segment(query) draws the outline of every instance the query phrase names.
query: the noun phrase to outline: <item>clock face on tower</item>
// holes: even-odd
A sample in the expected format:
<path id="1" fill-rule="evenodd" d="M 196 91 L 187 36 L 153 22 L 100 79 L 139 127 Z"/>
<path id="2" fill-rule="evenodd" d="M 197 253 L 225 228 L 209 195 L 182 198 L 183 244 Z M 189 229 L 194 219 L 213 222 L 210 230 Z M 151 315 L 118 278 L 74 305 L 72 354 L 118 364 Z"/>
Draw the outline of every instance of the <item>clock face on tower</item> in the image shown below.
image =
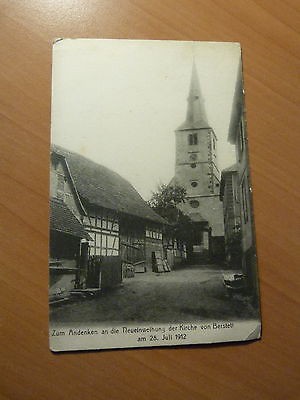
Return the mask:
<path id="1" fill-rule="evenodd" d="M 197 154 L 193 153 L 192 154 L 191 153 L 189 157 L 191 161 L 193 161 L 197 160 Z"/>

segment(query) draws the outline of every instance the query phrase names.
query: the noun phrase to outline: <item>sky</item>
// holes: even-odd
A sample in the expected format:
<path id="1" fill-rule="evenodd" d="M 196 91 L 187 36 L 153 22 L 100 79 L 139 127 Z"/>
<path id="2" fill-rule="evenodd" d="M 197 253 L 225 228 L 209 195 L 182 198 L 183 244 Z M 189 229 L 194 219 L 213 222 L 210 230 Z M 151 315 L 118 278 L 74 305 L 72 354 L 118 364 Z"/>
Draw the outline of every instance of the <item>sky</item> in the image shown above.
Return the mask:
<path id="1" fill-rule="evenodd" d="M 227 142 L 229 123 L 240 55 L 240 47 L 238 43 L 126 40 L 92 39 L 64 39 L 56 43 L 53 48 L 52 94 L 51 142 L 83 155 L 117 172 L 135 187 L 146 201 L 161 183 L 168 183 L 173 178 L 175 167 L 175 129 L 185 121 L 193 60 L 196 65 L 209 124 L 214 130 L 218 139 L 218 166 L 220 170 L 227 167 L 235 162 L 235 148 Z"/>

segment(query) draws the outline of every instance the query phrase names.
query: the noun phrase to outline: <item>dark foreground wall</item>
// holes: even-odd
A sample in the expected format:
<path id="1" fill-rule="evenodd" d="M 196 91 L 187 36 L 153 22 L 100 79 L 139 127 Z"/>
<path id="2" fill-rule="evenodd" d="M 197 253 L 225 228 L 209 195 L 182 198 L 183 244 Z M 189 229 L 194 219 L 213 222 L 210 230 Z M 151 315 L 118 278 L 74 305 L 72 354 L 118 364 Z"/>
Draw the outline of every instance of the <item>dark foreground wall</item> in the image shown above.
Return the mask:
<path id="1" fill-rule="evenodd" d="M 210 257 L 211 261 L 216 262 L 221 262 L 225 260 L 225 245 L 224 236 L 218 236 L 214 237 L 211 237 L 210 240 Z"/>
<path id="2" fill-rule="evenodd" d="M 118 256 L 105 256 L 100 270 L 101 272 L 101 288 L 104 289 L 112 287 L 117 285 L 121 283 L 122 281 L 122 275 L 121 258 Z"/>
<path id="3" fill-rule="evenodd" d="M 116 286 L 122 282 L 122 277 L 121 256 L 94 256 L 89 259 L 87 271 L 86 284 L 87 288 L 96 288 L 107 289 Z"/>

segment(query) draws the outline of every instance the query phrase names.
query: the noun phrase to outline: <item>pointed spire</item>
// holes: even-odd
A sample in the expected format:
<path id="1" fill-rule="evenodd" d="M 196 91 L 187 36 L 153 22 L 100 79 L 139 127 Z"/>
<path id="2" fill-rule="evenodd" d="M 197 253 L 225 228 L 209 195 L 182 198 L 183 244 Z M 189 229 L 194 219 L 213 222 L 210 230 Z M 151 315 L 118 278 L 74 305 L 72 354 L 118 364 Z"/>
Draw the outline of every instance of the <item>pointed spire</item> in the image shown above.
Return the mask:
<path id="1" fill-rule="evenodd" d="M 184 130 L 193 129 L 208 128 L 210 127 L 208 123 L 204 105 L 204 101 L 201 92 L 198 75 L 196 67 L 195 60 L 194 59 L 193 63 L 191 80 L 188 99 L 187 98 L 188 103 L 186 119 L 185 122 L 176 130 Z"/>

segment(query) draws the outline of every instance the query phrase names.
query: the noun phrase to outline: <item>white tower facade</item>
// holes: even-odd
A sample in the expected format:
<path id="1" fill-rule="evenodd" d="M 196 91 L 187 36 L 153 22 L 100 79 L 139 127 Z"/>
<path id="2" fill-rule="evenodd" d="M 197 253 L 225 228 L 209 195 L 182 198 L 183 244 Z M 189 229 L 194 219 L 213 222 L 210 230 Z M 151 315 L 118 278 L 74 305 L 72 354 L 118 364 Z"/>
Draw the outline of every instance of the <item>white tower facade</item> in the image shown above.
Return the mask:
<path id="1" fill-rule="evenodd" d="M 173 182 L 185 188 L 187 193 L 187 201 L 180 207 L 183 213 L 189 216 L 194 223 L 201 223 L 202 228 L 199 232 L 199 237 L 197 241 L 201 249 L 208 249 L 208 231 L 211 237 L 224 235 L 223 212 L 222 204 L 219 199 L 220 179 L 220 173 L 217 164 L 217 138 L 215 132 L 208 122 L 205 110 L 203 97 L 202 96 L 196 67 L 194 62 L 193 67 L 189 92 L 186 119 L 183 124 L 178 127 L 175 132 L 176 138 L 176 151 L 175 174 Z"/>

